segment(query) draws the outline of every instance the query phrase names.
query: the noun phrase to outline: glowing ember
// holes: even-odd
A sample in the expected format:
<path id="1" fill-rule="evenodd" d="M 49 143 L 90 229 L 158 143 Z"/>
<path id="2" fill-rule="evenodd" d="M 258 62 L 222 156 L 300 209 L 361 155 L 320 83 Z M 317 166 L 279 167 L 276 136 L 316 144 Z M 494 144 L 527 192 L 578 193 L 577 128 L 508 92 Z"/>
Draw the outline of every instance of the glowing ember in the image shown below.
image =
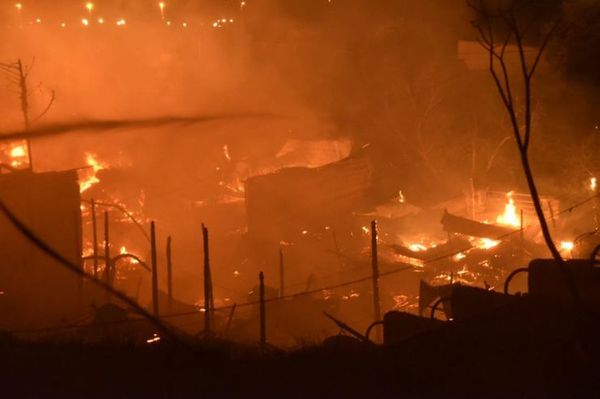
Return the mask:
<path id="1" fill-rule="evenodd" d="M 466 258 L 466 256 L 463 252 L 459 253 L 453 256 L 453 260 L 457 262 L 465 258 Z"/>
<path id="2" fill-rule="evenodd" d="M 15 158 L 22 157 L 26 156 L 26 150 L 25 146 L 21 145 L 16 147 L 15 147 L 11 150 L 10 155 L 11 157 Z"/>
<path id="3" fill-rule="evenodd" d="M 516 227 L 520 227 L 520 221 L 517 212 L 515 204 L 513 198 L 512 199 L 513 192 L 509 192 L 507 195 L 508 202 L 505 206 L 504 213 L 498 216 L 496 220 L 498 224 L 506 225 Z"/>
<path id="4" fill-rule="evenodd" d="M 410 250 L 415 252 L 427 250 L 427 247 L 424 245 L 419 243 L 416 243 L 408 245 L 408 247 Z"/>
<path id="5" fill-rule="evenodd" d="M 154 333 L 152 338 L 147 339 L 146 341 L 148 344 L 152 344 L 157 342 L 161 340 L 161 337 L 157 335 L 159 334 Z"/>
<path id="6" fill-rule="evenodd" d="M 89 20 L 84 18 L 84 19 L 81 20 L 82 25 L 87 26 L 89 26 Z"/>
<path id="7" fill-rule="evenodd" d="M 116 25 L 119 26 L 125 26 L 126 24 L 126 20 L 121 18 L 122 19 L 117 20 Z"/>
<path id="8" fill-rule="evenodd" d="M 477 248 L 484 249 L 490 249 L 495 247 L 500 244 L 500 241 L 487 238 L 483 238 L 479 240 L 474 244 Z"/>
<path id="9" fill-rule="evenodd" d="M 350 293 L 347 295 L 343 295 L 342 298 L 343 300 L 347 300 L 356 298 L 360 297 L 360 294 L 354 291 L 355 290 L 350 290 Z"/>
<path id="10" fill-rule="evenodd" d="M 574 248 L 574 243 L 570 241 L 562 241 L 560 244 L 560 246 L 561 250 L 566 251 L 572 251 Z"/>
<path id="11" fill-rule="evenodd" d="M 21 11 L 23 7 L 24 6 L 20 3 L 16 3 L 15 6 L 18 11 Z"/>
<path id="12" fill-rule="evenodd" d="M 103 165 L 97 160 L 95 155 L 90 153 L 86 153 L 86 159 L 87 165 L 92 167 L 85 173 L 86 177 L 80 181 L 80 192 L 82 193 L 100 181 L 96 175 L 98 171 L 102 170 L 105 166 Z"/>
<path id="13" fill-rule="evenodd" d="M 9 154 L 12 159 L 11 160 L 10 165 L 15 168 L 19 168 L 27 164 L 27 148 L 25 144 L 21 144 L 11 148 Z"/>
<path id="14" fill-rule="evenodd" d="M 405 197 L 402 191 L 403 190 L 399 190 L 398 202 L 399 201 L 401 203 L 405 203 Z"/>
<path id="15" fill-rule="evenodd" d="M 223 151 L 225 158 L 229 161 L 231 161 L 231 157 L 229 151 L 228 145 L 226 143 L 223 147 Z"/>
<path id="16" fill-rule="evenodd" d="M 590 180 L 590 187 L 591 191 L 596 191 L 597 189 L 597 178 L 595 177 L 591 177 Z"/>

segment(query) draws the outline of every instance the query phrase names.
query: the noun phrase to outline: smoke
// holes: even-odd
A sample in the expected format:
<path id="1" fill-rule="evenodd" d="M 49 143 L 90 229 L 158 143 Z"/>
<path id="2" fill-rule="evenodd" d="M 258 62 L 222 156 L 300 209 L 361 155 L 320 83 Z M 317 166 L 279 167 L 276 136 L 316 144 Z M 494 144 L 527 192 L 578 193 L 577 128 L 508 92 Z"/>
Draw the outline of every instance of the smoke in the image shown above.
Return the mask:
<path id="1" fill-rule="evenodd" d="M 20 12 L 10 3 L 0 4 L 0 62 L 20 60 L 30 68 L 28 80 L 31 115 L 44 111 L 53 90 L 56 95 L 51 109 L 24 134 L 19 95 L 11 81 L 0 84 L 0 129 L 3 141 L 31 137 L 36 172 L 84 167 L 87 153 L 93 153 L 108 169 L 98 174 L 106 191 L 89 191 L 85 196 L 128 198 L 142 204 L 145 219 L 156 219 L 161 239 L 172 233 L 178 273 L 175 284 L 188 301 L 200 293 L 199 223 L 205 221 L 214 234 L 215 279 L 237 294 L 254 284 L 256 265 L 236 255 L 250 252 L 243 242 L 233 240 L 244 233 L 243 178 L 284 167 L 276 156 L 289 140 L 351 139 L 355 150 L 368 146 L 375 169 L 372 204 L 382 204 L 402 192 L 409 203 L 425 208 L 451 198 L 461 198 L 473 182 L 476 187 L 518 191 L 524 187 L 509 124 L 487 70 L 485 56 L 475 43 L 476 33 L 470 26 L 471 13 L 463 2 L 424 0 L 246 0 L 243 6 L 236 0 L 168 1 L 162 16 L 156 2 L 96 1 L 91 13 L 77 0 L 25 2 Z M 554 149 L 563 148 L 578 106 L 561 107 L 561 102 L 537 101 L 547 95 L 558 99 L 564 91 L 564 77 L 553 73 L 555 66 L 549 63 L 539 73 L 547 76 L 536 99 L 536 135 L 533 152 L 543 189 L 558 190 Z M 316 266 L 325 267 L 340 260 L 315 254 L 312 264 L 299 258 L 285 260 L 295 266 L 289 275 L 303 281 Z M 131 250 L 146 251 L 144 241 L 131 243 Z M 218 197 L 232 199 L 226 206 L 215 206 Z M 263 257 L 261 268 L 273 263 L 271 258 Z M 232 293 L 217 287 L 219 298 Z"/>

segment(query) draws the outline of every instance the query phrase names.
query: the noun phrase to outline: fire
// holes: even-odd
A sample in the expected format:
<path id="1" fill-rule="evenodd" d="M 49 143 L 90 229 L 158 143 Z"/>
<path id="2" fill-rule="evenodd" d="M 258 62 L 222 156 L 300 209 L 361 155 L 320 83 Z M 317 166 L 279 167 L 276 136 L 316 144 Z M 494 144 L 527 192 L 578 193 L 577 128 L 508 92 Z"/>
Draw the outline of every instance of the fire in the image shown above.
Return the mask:
<path id="1" fill-rule="evenodd" d="M 463 259 L 466 258 L 466 255 L 462 252 L 459 253 L 454 255 L 452 259 L 457 262 L 458 262 Z"/>
<path id="2" fill-rule="evenodd" d="M 595 192 L 597 189 L 597 178 L 595 177 L 591 177 L 590 180 L 590 189 Z"/>
<path id="3" fill-rule="evenodd" d="M 21 144 L 14 147 L 10 149 L 9 156 L 10 154 L 11 160 L 10 165 L 15 168 L 18 168 L 25 165 L 27 162 L 27 148 L 25 144 Z"/>
<path id="4" fill-rule="evenodd" d="M 125 246 L 121 246 L 119 250 L 119 254 L 122 255 L 128 254 L 132 254 L 132 252 L 128 250 Z M 129 264 L 135 265 L 139 263 L 136 259 L 130 258 L 128 260 Z"/>
<path id="5" fill-rule="evenodd" d="M 495 247 L 500 244 L 500 241 L 487 238 L 482 238 L 475 243 L 476 248 L 487 249 L 485 250 L 490 249 Z"/>
<path id="6" fill-rule="evenodd" d="M 11 151 L 10 153 L 11 157 L 15 158 L 22 157 L 26 156 L 26 151 L 25 146 L 21 145 L 20 146 L 14 147 Z"/>
<path id="7" fill-rule="evenodd" d="M 98 177 L 96 176 L 97 172 L 105 168 L 106 167 L 97 160 L 95 155 L 90 153 L 86 153 L 86 159 L 87 165 L 92 167 L 84 174 L 88 176 L 80 182 L 80 193 L 82 193 L 100 181 Z"/>
<path id="8" fill-rule="evenodd" d="M 496 220 L 498 224 L 506 225 L 516 227 L 520 227 L 520 222 L 514 201 L 513 197 L 512 199 L 513 191 L 507 193 L 507 197 L 508 201 L 505 206 L 504 213 L 498 216 Z"/>
<path id="9" fill-rule="evenodd" d="M 415 244 L 411 244 L 407 247 L 412 251 L 417 252 L 427 250 L 427 248 L 425 245 L 418 243 L 413 243 Z"/>
<path id="10" fill-rule="evenodd" d="M 574 242 L 568 241 L 562 241 L 560 244 L 560 246 L 561 250 L 566 251 L 572 251 L 574 248 Z"/>
<path id="11" fill-rule="evenodd" d="M 398 201 L 401 203 L 405 203 L 406 201 L 405 197 L 402 191 L 403 190 L 399 190 Z"/>
<path id="12" fill-rule="evenodd" d="M 229 148 L 227 144 L 226 143 L 223 147 L 223 153 L 225 157 L 228 161 L 231 161 L 231 157 L 229 152 Z"/>

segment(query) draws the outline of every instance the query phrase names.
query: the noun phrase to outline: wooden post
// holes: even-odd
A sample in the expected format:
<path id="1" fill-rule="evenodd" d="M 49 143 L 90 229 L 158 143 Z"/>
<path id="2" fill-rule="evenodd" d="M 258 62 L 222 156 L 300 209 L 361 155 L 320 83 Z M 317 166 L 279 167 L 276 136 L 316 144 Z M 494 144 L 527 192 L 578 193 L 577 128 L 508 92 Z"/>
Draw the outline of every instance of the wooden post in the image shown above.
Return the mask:
<path id="1" fill-rule="evenodd" d="M 284 297 L 285 293 L 285 288 L 284 267 L 284 263 L 283 250 L 280 246 L 279 253 L 279 266 L 280 282 L 279 297 Z"/>
<path id="2" fill-rule="evenodd" d="M 228 319 L 225 330 L 225 333 L 228 333 L 230 329 L 234 315 L 237 305 L 238 304 L 233 304 Z"/>
<path id="3" fill-rule="evenodd" d="M 260 344 L 263 349 L 266 345 L 266 325 L 265 302 L 265 298 L 264 277 L 264 273 L 261 271 L 259 274 L 259 292 L 260 304 L 259 308 L 260 316 Z"/>
<path id="4" fill-rule="evenodd" d="M 92 231 L 93 249 L 93 274 L 95 278 L 97 278 L 98 270 L 98 246 L 97 229 L 96 206 L 95 201 L 93 198 L 91 201 Z"/>
<path id="5" fill-rule="evenodd" d="M 172 310 L 173 293 L 172 292 L 172 258 L 171 245 L 172 239 L 171 241 L 171 236 L 168 236 L 167 241 L 166 253 L 167 263 L 167 289 L 168 297 L 169 303 L 168 301 L 169 312 L 173 311 Z"/>
<path id="6" fill-rule="evenodd" d="M 110 247 L 109 224 L 108 211 L 104 211 L 104 251 L 105 273 L 105 282 L 107 285 L 112 286 L 111 272 L 111 268 Z M 110 294 L 107 290 L 107 301 L 110 301 Z"/>
<path id="7" fill-rule="evenodd" d="M 211 333 L 211 325 L 212 295 L 212 284 L 210 268 L 209 243 L 209 233 L 207 228 L 202 224 L 203 241 L 204 259 L 204 306 L 205 310 L 204 314 L 205 322 L 205 333 Z"/>
<path id="8" fill-rule="evenodd" d="M 379 295 L 379 276 L 378 263 L 377 240 L 377 223 L 374 219 L 371 223 L 371 234 L 372 264 L 372 272 L 373 294 L 374 317 L 375 321 L 381 320 L 380 298 Z M 378 342 L 381 342 L 381 330 L 377 326 L 376 335 Z"/>
<path id="9" fill-rule="evenodd" d="M 156 240 L 155 223 L 153 220 L 151 223 L 151 253 L 152 275 L 152 295 L 153 315 L 157 318 L 159 315 L 159 308 L 158 285 L 158 272 L 157 257 Z"/>
<path id="10" fill-rule="evenodd" d="M 77 265 L 82 273 L 85 273 L 83 254 L 82 226 L 81 220 L 80 216 L 81 216 L 80 210 L 76 210 L 74 213 L 74 231 L 76 232 L 75 239 L 75 245 L 79 254 L 78 259 Z M 83 274 L 78 278 L 79 304 L 81 304 L 83 300 L 83 291 L 84 279 Z"/>

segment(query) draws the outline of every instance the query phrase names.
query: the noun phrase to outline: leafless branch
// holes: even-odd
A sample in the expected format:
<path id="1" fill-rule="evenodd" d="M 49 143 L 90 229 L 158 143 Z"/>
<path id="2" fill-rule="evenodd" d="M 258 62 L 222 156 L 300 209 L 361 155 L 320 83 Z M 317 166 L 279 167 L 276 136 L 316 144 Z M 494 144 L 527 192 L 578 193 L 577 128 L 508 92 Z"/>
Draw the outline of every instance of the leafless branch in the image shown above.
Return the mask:
<path id="1" fill-rule="evenodd" d="M 55 99 L 55 91 L 53 90 L 51 90 L 51 97 L 45 109 L 36 117 L 31 121 L 34 122 L 35 122 L 42 118 L 45 114 L 49 111 L 53 104 Z"/>

